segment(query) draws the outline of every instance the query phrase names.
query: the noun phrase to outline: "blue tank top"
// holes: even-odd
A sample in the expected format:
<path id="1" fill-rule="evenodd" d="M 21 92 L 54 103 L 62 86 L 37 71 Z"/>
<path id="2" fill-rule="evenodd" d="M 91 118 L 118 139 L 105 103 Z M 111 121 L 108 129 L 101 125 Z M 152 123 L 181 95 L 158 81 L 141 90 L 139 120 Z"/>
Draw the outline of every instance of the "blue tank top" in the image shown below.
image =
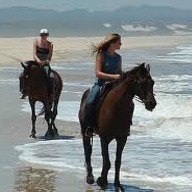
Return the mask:
<path id="1" fill-rule="evenodd" d="M 108 74 L 120 74 L 121 72 L 121 57 L 120 55 L 116 53 L 112 56 L 107 54 L 107 52 L 103 52 L 101 53 L 103 56 L 104 60 L 102 64 L 102 68 L 101 71 Z M 97 81 L 99 85 L 101 85 L 107 80 L 99 79 L 97 80 Z"/>

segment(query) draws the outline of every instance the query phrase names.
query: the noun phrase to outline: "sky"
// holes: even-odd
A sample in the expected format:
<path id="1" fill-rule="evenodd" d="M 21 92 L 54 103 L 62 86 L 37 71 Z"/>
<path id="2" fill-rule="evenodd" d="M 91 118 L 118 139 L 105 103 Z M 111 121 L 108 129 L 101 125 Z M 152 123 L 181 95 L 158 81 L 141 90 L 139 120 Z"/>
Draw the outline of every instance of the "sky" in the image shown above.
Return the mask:
<path id="1" fill-rule="evenodd" d="M 52 9 L 59 11 L 69 10 L 74 9 L 87 9 L 92 11 L 97 10 L 113 10 L 118 8 L 121 7 L 132 5 L 144 5 L 142 4 L 155 5 L 168 6 L 177 8 L 182 9 L 191 9 L 192 11 L 192 0 L 0 0 L 0 8 L 18 6 L 25 6 L 43 9 L 41 8 Z"/>

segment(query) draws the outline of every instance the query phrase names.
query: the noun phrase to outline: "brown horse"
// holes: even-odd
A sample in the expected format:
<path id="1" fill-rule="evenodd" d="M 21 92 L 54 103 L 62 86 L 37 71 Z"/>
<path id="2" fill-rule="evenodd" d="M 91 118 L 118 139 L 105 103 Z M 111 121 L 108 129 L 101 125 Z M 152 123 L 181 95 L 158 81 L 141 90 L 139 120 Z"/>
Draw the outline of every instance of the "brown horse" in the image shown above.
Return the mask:
<path id="1" fill-rule="evenodd" d="M 57 115 L 57 109 L 59 100 L 63 85 L 62 80 L 60 76 L 56 71 L 52 70 L 52 71 L 54 78 L 54 87 L 55 97 L 54 99 L 50 97 L 49 91 L 50 87 L 48 81 L 45 71 L 32 61 L 30 61 L 29 60 L 27 68 L 25 64 L 21 62 L 21 66 L 22 65 L 24 69 L 24 73 L 25 83 L 28 91 L 28 98 L 31 109 L 32 114 L 31 118 L 32 122 L 32 128 L 30 137 L 35 138 L 36 138 L 36 133 L 35 124 L 36 118 L 35 105 L 36 101 L 39 101 L 43 103 L 43 108 L 42 113 L 45 113 L 45 119 L 48 125 L 48 129 L 45 135 L 47 137 L 52 138 L 57 135 L 58 135 L 57 129 L 54 122 Z"/>
<path id="2" fill-rule="evenodd" d="M 150 73 L 150 69 L 149 65 L 145 66 L 145 63 L 143 63 L 131 70 L 124 73 L 123 74 L 120 79 L 113 83 L 113 87 L 108 93 L 102 103 L 97 113 L 96 117 L 96 121 L 94 131 L 99 135 L 100 139 L 102 153 L 103 163 L 101 175 L 97 180 L 97 184 L 103 189 L 106 188 L 108 183 L 107 178 L 108 172 L 110 168 L 110 163 L 108 147 L 109 143 L 114 139 L 116 140 L 117 144 L 116 154 L 115 169 L 115 174 L 114 185 L 117 191 L 125 191 L 120 183 L 120 172 L 122 153 L 128 137 L 130 133 L 130 126 L 132 122 L 133 109 L 133 99 L 136 95 L 140 101 L 144 104 L 146 109 L 150 111 L 154 109 L 156 105 L 156 101 L 154 97 L 153 90 L 154 81 L 151 77 Z M 87 174 L 86 181 L 89 185 L 94 183 L 94 177 L 92 171 L 91 157 L 92 151 L 92 145 L 91 138 L 87 137 L 84 132 L 85 128 L 84 110 L 85 106 L 85 101 L 88 94 L 89 90 L 86 90 L 83 95 L 81 101 L 79 113 L 79 119 L 81 127 L 83 142 Z"/>

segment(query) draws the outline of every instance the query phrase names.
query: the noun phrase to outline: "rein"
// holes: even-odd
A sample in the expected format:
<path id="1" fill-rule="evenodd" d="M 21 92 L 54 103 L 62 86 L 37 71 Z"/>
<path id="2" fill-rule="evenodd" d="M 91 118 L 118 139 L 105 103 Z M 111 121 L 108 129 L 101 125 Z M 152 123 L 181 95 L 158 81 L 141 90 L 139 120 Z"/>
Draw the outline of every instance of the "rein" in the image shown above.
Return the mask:
<path id="1" fill-rule="evenodd" d="M 139 102 L 143 104 L 144 104 L 146 103 L 137 96 L 134 96 L 134 99 Z"/>

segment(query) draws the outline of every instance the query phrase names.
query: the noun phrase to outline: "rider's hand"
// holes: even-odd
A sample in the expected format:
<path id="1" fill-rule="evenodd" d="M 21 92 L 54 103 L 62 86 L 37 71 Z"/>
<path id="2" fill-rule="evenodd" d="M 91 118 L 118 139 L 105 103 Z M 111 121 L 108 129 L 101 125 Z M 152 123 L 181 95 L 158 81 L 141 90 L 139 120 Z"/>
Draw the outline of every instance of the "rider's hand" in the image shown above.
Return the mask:
<path id="1" fill-rule="evenodd" d="M 49 60 L 44 60 L 46 61 L 40 61 L 40 64 L 39 62 L 40 66 L 50 65 L 49 64 Z"/>
<path id="2" fill-rule="evenodd" d="M 49 60 L 45 60 L 44 63 L 44 65 L 49 65 Z"/>
<path id="3" fill-rule="evenodd" d="M 120 74 L 117 74 L 113 75 L 114 80 L 119 79 L 120 78 Z"/>
<path id="4" fill-rule="evenodd" d="M 37 62 L 36 60 L 37 64 L 39 64 L 41 67 L 43 64 L 41 60 L 37 60 Z"/>

